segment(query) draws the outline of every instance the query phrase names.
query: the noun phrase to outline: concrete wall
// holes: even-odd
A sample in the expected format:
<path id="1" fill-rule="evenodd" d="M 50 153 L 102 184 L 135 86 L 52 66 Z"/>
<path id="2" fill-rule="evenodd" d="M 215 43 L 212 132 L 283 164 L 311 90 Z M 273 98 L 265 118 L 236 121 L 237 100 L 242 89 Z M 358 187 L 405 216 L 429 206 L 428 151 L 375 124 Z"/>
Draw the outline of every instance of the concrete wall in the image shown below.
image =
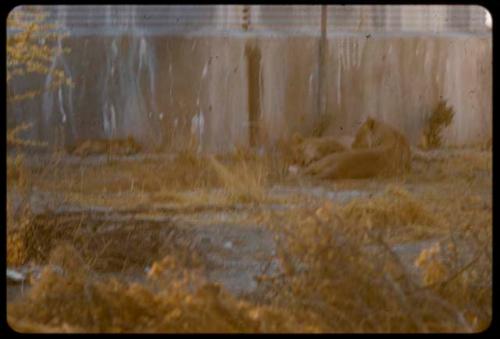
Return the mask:
<path id="1" fill-rule="evenodd" d="M 434 107 L 440 98 L 447 100 L 456 111 L 453 123 L 445 132 L 445 141 L 449 144 L 462 144 L 473 143 L 491 136 L 492 124 L 492 60 L 491 39 L 466 36 L 454 37 L 384 37 L 376 38 L 356 37 L 334 38 L 330 40 L 328 61 L 328 112 L 335 117 L 329 133 L 340 132 L 341 126 L 350 131 L 368 114 L 393 124 L 403 130 L 413 144 L 417 141 L 426 116 Z"/>
<path id="2" fill-rule="evenodd" d="M 260 110 L 251 117 L 258 116 L 257 144 L 272 145 L 278 138 L 285 137 L 296 131 L 309 134 L 318 118 L 316 107 L 318 72 L 318 37 L 296 36 L 248 36 L 220 35 L 216 36 L 121 35 L 117 36 L 80 36 L 64 38 L 60 43 L 71 48 L 71 53 L 57 59 L 52 67 L 64 67 L 76 84 L 74 88 L 63 88 L 26 102 L 8 105 L 8 125 L 12 126 L 22 121 L 32 121 L 36 126 L 25 136 L 53 142 L 62 134 L 66 143 L 83 138 L 134 136 L 151 150 L 183 149 L 192 133 L 202 140 L 202 151 L 227 151 L 236 145 L 248 144 L 250 137 L 250 112 L 253 98 L 258 97 Z M 332 117 L 332 123 L 326 132 L 333 135 L 353 133 L 363 118 L 370 115 L 393 124 L 403 130 L 413 143 L 417 142 L 425 117 L 442 96 L 455 108 L 456 116 L 446 135 L 446 144 L 474 143 L 492 136 L 492 46 L 491 35 L 394 36 L 377 34 L 370 36 L 352 34 L 329 36 L 325 72 L 327 95 L 326 113 Z M 260 75 L 250 77 L 260 90 L 256 97 L 255 84 L 249 89 L 249 69 L 255 70 L 255 65 L 249 68 L 248 47 L 259 50 Z M 40 86 L 51 79 L 31 78 L 29 86 Z M 24 82 L 10 84 L 9 90 L 15 90 L 28 85 Z"/>

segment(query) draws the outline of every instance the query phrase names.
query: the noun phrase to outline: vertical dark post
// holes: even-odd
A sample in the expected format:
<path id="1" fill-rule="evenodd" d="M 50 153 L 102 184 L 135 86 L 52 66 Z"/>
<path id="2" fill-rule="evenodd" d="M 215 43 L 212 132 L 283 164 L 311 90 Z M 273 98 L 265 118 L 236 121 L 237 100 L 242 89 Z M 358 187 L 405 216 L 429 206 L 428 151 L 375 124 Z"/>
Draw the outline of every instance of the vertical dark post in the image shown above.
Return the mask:
<path id="1" fill-rule="evenodd" d="M 325 85 L 326 85 L 325 78 L 325 63 L 327 47 L 326 31 L 327 25 L 327 5 L 321 5 L 321 36 L 319 44 L 319 56 L 318 79 L 318 86 L 317 107 L 317 111 L 318 117 L 323 116 L 326 110 Z"/>
<path id="2" fill-rule="evenodd" d="M 260 86 L 259 79 L 261 64 L 261 54 L 259 49 L 256 45 L 248 44 L 245 49 L 245 53 L 247 61 L 248 89 L 249 131 L 249 142 L 252 147 L 257 145 L 259 133 L 259 124 L 261 112 L 260 111 Z"/>
<path id="3" fill-rule="evenodd" d="M 253 41 L 248 41 L 245 47 L 245 53 L 247 65 L 248 87 L 248 105 L 249 115 L 248 119 L 249 131 L 249 143 L 251 147 L 256 146 L 259 138 L 259 124 L 261 112 L 260 111 L 260 85 L 259 80 L 261 65 L 261 54 L 259 48 Z M 250 6 L 243 6 L 243 17 L 242 28 L 246 31 L 248 30 L 251 22 L 251 15 Z"/>

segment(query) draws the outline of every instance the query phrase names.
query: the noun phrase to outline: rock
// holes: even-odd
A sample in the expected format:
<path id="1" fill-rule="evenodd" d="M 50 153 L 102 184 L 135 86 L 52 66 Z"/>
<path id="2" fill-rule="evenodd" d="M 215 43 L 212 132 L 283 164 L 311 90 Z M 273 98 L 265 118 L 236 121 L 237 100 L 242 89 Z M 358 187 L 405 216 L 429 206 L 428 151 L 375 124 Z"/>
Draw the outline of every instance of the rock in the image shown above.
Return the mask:
<path id="1" fill-rule="evenodd" d="M 18 271 L 12 269 L 8 269 L 7 267 L 7 277 L 8 283 L 20 283 L 24 282 L 27 278 L 26 274 L 24 274 Z"/>

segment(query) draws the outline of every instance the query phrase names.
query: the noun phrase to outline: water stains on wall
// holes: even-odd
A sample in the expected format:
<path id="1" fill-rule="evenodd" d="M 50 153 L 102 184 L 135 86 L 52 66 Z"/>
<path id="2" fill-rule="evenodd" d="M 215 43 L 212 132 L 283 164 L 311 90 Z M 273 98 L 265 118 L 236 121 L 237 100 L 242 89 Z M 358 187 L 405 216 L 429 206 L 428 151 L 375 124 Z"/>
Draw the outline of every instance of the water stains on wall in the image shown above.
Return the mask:
<path id="1" fill-rule="evenodd" d="M 198 116 L 196 132 L 204 151 L 223 152 L 242 144 L 271 145 L 278 139 L 294 132 L 311 133 L 316 117 L 318 38 L 295 36 L 287 37 L 179 36 L 120 35 L 116 36 L 77 36 L 64 38 L 58 43 L 71 48 L 72 52 L 54 60 L 54 67 L 64 67 L 75 82 L 75 87 L 47 93 L 30 101 L 8 106 L 8 121 L 10 125 L 24 121 L 33 121 L 35 126 L 30 137 L 52 142 L 56 140 L 55 131 L 57 126 L 63 128 L 66 143 L 86 138 L 135 136 L 149 150 L 183 149 L 193 132 L 193 118 Z M 491 137 L 492 58 L 491 37 L 471 35 L 407 37 L 377 35 L 369 36 L 359 35 L 329 36 L 325 70 L 327 104 L 326 113 L 332 116 L 332 123 L 327 130 L 327 134 L 352 133 L 364 117 L 371 115 L 400 127 L 414 144 L 417 140 L 426 115 L 441 97 L 449 101 L 456 111 L 455 120 L 446 132 L 445 142 L 449 144 L 471 143 Z M 50 78 L 33 77 L 32 83 L 43 86 Z M 22 83 L 12 84 L 14 89 Z"/>

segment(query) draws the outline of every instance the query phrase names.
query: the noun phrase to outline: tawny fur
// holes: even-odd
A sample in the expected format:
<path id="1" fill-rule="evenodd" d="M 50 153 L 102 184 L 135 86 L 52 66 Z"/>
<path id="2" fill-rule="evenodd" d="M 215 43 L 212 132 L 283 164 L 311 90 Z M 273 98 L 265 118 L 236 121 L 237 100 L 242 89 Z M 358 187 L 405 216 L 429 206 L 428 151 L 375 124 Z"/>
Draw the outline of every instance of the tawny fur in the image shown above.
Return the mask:
<path id="1" fill-rule="evenodd" d="M 292 151 L 294 154 L 295 163 L 302 165 L 307 165 L 315 161 L 319 160 L 332 153 L 346 151 L 348 148 L 341 144 L 336 138 L 328 136 L 326 137 L 303 138 L 295 134 L 293 141 Z"/>
<path id="2" fill-rule="evenodd" d="M 306 166 L 303 173 L 323 179 L 369 178 L 371 177 L 399 175 L 409 170 L 411 166 L 411 154 L 409 145 L 405 137 L 393 127 L 382 122 L 368 118 L 358 130 L 351 146 L 352 150 L 334 153 L 328 155 Z"/>

